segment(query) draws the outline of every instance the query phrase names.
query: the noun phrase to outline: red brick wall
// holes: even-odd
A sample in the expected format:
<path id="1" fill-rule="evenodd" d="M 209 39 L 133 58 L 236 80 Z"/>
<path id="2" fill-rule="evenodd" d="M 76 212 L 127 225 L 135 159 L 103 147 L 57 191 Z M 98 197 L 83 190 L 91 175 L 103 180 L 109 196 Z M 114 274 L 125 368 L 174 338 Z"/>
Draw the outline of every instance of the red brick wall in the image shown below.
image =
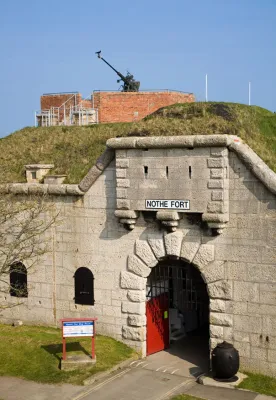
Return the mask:
<path id="1" fill-rule="evenodd" d="M 67 104 L 66 102 L 66 107 L 68 107 L 76 105 L 81 101 L 81 94 L 77 93 L 75 97 L 73 94 L 65 94 L 45 95 L 41 96 L 40 100 L 41 106 L 41 110 L 47 110 L 51 108 L 52 107 L 59 107 L 68 100 Z"/>
<path id="2" fill-rule="evenodd" d="M 92 100 L 88 100 L 89 99 L 85 100 L 82 100 L 81 103 L 82 107 L 87 108 L 92 108 Z"/>
<path id="3" fill-rule="evenodd" d="M 41 96 L 40 100 L 41 104 L 41 110 L 48 110 L 52 107 L 58 107 L 62 106 L 59 110 L 59 123 L 65 123 L 63 122 L 69 123 L 70 107 L 79 105 L 80 103 L 82 107 L 88 108 L 92 108 L 92 100 L 82 100 L 82 97 L 80 93 L 77 93 L 74 97 L 74 94 L 61 94 L 45 95 Z M 64 118 L 64 108 L 62 105 L 65 103 L 65 114 L 66 118 Z M 57 113 L 57 110 L 54 111 Z"/>
<path id="4" fill-rule="evenodd" d="M 99 123 L 126 122 L 130 122 L 141 119 L 162 107 L 177 103 L 195 102 L 195 98 L 193 94 L 189 94 L 178 92 L 131 92 L 127 93 L 123 92 L 94 92 L 94 107 L 99 109 Z"/>

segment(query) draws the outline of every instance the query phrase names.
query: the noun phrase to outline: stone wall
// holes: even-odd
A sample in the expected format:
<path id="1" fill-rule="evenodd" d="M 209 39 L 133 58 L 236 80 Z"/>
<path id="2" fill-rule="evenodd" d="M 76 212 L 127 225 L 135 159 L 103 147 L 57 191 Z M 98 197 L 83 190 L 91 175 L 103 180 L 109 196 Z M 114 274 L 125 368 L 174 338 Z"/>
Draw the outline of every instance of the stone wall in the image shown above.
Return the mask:
<path id="1" fill-rule="evenodd" d="M 119 182 L 122 167 L 112 162 L 89 188 L 88 180 L 83 182 L 82 189 L 88 192 L 84 195 L 75 191 L 76 196 L 65 195 L 52 197 L 60 211 L 61 223 L 49 232 L 53 247 L 32 273 L 28 275 L 29 297 L 21 300 L 24 304 L 1 312 L 1 319 L 6 322 L 21 318 L 24 322 L 57 325 L 62 317 L 98 317 L 98 332 L 109 335 L 130 345 L 145 354 L 146 342 L 145 293 L 146 278 L 159 259 L 167 255 L 175 255 L 191 263 L 200 270 L 207 285 L 210 299 L 210 344 L 212 348 L 219 342 L 226 340 L 233 343 L 240 352 L 242 368 L 276 376 L 276 268 L 275 264 L 276 230 L 276 196 L 249 169 L 229 146 L 220 149 L 220 155 L 211 154 L 212 146 L 203 147 L 200 151 L 189 152 L 193 165 L 203 162 L 198 168 L 206 187 L 212 179 L 206 152 L 217 160 L 227 157 L 229 189 L 229 220 L 220 234 L 214 236 L 211 228 L 202 224 L 193 224 L 186 213 L 180 213 L 177 230 L 171 233 L 160 227 L 157 220 L 148 221 L 144 210 L 139 214 L 133 231 L 127 231 L 116 216 L 118 190 L 123 188 L 116 188 L 116 173 Z M 94 274 L 95 306 L 83 306 L 74 304 L 74 273 L 78 267 L 89 267 Z M 163 164 L 171 166 L 179 165 L 179 149 L 174 151 L 175 164 L 167 159 L 168 153 L 164 154 Z M 183 181 L 190 179 L 186 169 L 181 163 L 181 172 L 184 168 Z M 213 189 L 208 190 L 208 200 L 212 199 Z M 158 170 L 156 179 L 165 179 Z M 124 160 L 131 162 L 127 152 Z M 134 177 L 130 175 L 130 189 Z M 162 170 L 160 163 L 156 163 L 157 167 Z M 152 159 L 157 155 L 153 151 Z M 194 186 L 189 195 L 193 195 Z"/>
<path id="2" fill-rule="evenodd" d="M 189 200 L 190 205 L 186 213 L 203 213 L 203 219 L 209 218 L 213 223 L 218 220 L 218 215 L 221 215 L 221 221 L 226 222 L 229 218 L 229 172 L 228 149 L 221 147 L 201 147 L 203 148 L 159 149 L 138 149 L 116 150 L 117 203 L 118 216 L 121 210 L 147 211 L 145 200 L 150 199 L 170 199 Z M 158 211 L 157 218 L 162 220 L 162 212 Z M 165 215 L 165 219 L 169 220 L 169 211 Z M 159 211 L 153 205 L 152 210 Z M 173 220 L 175 214 L 171 214 Z"/>

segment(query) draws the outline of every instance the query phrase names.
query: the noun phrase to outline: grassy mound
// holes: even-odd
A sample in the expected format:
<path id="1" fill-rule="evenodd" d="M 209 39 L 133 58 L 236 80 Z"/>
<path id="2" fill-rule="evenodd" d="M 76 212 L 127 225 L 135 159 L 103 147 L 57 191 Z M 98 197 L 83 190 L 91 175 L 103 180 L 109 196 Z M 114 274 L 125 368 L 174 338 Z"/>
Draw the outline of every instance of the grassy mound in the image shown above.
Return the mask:
<path id="1" fill-rule="evenodd" d="M 112 137 L 123 136 L 162 136 L 208 134 L 231 134 L 239 136 L 276 172 L 276 115 L 268 110 L 258 107 L 232 103 L 209 103 L 197 103 L 177 104 L 160 109 L 143 120 L 135 123 L 103 124 L 81 127 L 77 126 L 40 128 L 28 127 L 14 133 L 0 140 L 0 152 L 1 182 L 25 182 L 25 176 L 24 165 L 34 163 L 53 163 L 55 167 L 53 173 L 67 174 L 67 183 L 79 183 L 104 149 L 106 140 Z"/>

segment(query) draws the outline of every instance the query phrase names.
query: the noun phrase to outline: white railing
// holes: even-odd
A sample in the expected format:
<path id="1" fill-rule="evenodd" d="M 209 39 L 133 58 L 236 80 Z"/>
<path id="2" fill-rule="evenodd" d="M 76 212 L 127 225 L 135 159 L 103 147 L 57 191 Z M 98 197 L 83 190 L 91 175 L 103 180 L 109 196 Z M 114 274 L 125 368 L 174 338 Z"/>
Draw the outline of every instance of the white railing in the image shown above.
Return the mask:
<path id="1" fill-rule="evenodd" d="M 40 110 L 35 112 L 35 126 L 44 126 L 42 127 L 57 126 L 83 125 L 98 124 L 98 109 L 92 108 L 88 108 L 77 105 L 78 106 L 71 106 L 62 110 L 57 107 L 53 107 L 48 110 Z"/>
<path id="2" fill-rule="evenodd" d="M 77 104 L 77 94 L 74 94 L 64 102 L 61 106 L 57 107 L 50 107 L 50 109 L 35 111 L 35 126 L 44 126 L 42 127 L 65 125 L 83 125 L 98 124 L 98 109 L 83 106 L 83 101 L 87 100 L 91 98 L 91 94 L 87 97 L 83 99 Z M 68 105 L 69 100 L 72 102 L 73 97 L 74 99 L 74 105 Z"/>

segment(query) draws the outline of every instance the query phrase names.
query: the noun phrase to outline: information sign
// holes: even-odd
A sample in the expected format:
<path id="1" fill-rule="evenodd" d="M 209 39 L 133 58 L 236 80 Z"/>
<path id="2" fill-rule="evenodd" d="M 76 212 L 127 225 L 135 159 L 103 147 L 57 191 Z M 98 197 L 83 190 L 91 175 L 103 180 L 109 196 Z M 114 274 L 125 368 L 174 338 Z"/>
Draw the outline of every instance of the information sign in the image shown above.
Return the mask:
<path id="1" fill-rule="evenodd" d="M 95 360 L 95 338 L 96 334 L 95 323 L 98 318 L 83 318 L 81 319 L 64 319 L 60 320 L 62 325 L 62 333 L 63 353 L 63 357 L 62 355 L 63 360 L 66 360 L 66 337 L 91 337 L 91 358 Z"/>
<path id="2" fill-rule="evenodd" d="M 94 321 L 79 321 L 77 322 L 63 322 L 63 337 L 89 337 L 93 336 L 94 332 Z"/>
<path id="3" fill-rule="evenodd" d="M 145 205 L 146 209 L 166 209 L 185 210 L 190 210 L 190 201 L 188 200 L 163 200 L 157 199 L 159 200 L 145 200 Z"/>

